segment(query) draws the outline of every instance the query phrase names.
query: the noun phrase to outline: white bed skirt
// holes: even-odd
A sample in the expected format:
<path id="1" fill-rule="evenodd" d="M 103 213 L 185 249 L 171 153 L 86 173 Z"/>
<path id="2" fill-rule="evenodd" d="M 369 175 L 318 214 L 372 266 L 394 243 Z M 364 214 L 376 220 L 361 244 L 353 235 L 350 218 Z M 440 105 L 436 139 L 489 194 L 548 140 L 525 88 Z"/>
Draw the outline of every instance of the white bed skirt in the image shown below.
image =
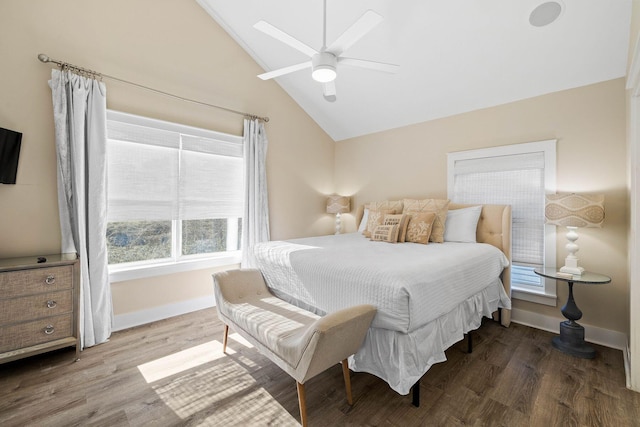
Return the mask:
<path id="1" fill-rule="evenodd" d="M 411 332 L 407 333 L 378 328 L 370 328 L 361 349 L 354 355 L 349 358 L 349 366 L 353 371 L 370 373 L 377 376 L 387 382 L 393 390 L 403 395 L 408 394 L 413 386 L 430 368 L 433 364 L 446 361 L 445 350 L 455 343 L 463 339 L 465 333 L 477 329 L 481 324 L 482 317 L 490 317 L 499 307 L 511 309 L 511 303 L 502 286 L 492 285 L 472 296 L 457 306 L 450 312 Z"/>

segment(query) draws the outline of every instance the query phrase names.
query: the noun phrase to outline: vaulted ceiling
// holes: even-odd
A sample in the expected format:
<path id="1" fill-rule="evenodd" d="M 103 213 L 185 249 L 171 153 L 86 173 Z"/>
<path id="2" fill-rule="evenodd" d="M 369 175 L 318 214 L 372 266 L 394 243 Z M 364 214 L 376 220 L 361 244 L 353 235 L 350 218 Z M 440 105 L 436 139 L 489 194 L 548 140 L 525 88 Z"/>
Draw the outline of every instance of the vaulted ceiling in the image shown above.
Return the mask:
<path id="1" fill-rule="evenodd" d="M 562 9 L 557 19 L 545 27 L 530 24 L 530 13 L 547 0 L 347 0 L 327 0 L 327 19 L 326 40 L 328 46 L 368 10 L 373 10 L 385 19 L 345 51 L 345 56 L 400 65 L 398 73 L 392 74 L 338 64 L 335 85 L 338 99 L 329 103 L 323 98 L 322 84 L 312 80 L 310 68 L 275 78 L 277 83 L 336 141 L 497 105 L 622 77 L 626 74 L 632 0 L 554 0 Z M 306 61 L 310 57 L 255 28 L 254 24 L 263 20 L 319 51 L 323 44 L 323 0 L 196 0 L 254 59 L 266 72 Z"/>

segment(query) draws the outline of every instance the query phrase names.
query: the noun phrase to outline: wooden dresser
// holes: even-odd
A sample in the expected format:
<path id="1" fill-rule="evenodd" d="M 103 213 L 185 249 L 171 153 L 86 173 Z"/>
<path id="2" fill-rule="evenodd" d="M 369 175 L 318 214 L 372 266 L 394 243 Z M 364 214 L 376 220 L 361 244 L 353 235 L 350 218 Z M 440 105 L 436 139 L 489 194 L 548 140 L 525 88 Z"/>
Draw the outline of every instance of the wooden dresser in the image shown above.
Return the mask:
<path id="1" fill-rule="evenodd" d="M 75 346 L 77 360 L 80 348 L 78 323 L 79 279 L 79 264 L 76 253 L 48 255 L 41 256 L 47 261 L 38 262 L 38 256 L 7 259 L 0 259 L 0 363 L 7 362 L 64 347 Z"/>

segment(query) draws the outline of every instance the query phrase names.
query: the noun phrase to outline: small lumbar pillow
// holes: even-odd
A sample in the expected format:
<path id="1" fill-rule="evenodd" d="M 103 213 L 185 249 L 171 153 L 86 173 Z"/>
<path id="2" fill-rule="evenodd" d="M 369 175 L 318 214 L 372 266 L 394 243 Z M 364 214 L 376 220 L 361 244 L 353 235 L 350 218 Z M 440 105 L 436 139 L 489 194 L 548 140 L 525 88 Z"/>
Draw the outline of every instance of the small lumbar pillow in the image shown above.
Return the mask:
<path id="1" fill-rule="evenodd" d="M 410 218 L 407 229 L 406 238 L 406 242 L 410 242 L 424 244 L 428 244 L 437 214 L 433 212 L 415 212 L 409 214 Z"/>
<path id="2" fill-rule="evenodd" d="M 406 232 L 410 217 L 406 214 L 386 214 L 382 225 L 398 225 L 399 230 L 398 231 L 398 237 L 397 242 L 405 242 L 406 238 Z"/>
<path id="3" fill-rule="evenodd" d="M 379 241 L 393 243 L 397 243 L 399 229 L 398 225 L 378 225 L 374 230 L 371 236 L 371 241 Z"/>
<path id="4" fill-rule="evenodd" d="M 444 233 L 444 242 L 451 242 L 476 243 L 477 224 L 482 210 L 482 206 L 474 206 L 472 207 L 452 210 L 448 210 Z"/>

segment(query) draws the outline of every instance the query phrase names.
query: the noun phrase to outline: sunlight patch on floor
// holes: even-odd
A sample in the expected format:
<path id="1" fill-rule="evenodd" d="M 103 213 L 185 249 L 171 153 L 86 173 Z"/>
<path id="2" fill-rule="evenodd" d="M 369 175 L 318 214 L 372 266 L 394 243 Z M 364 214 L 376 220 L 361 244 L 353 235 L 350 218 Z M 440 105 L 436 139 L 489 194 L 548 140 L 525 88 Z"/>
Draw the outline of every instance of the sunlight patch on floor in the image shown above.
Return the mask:
<path id="1" fill-rule="evenodd" d="M 222 350 L 222 344 L 218 341 L 214 340 L 152 361 L 138 366 L 138 368 L 148 384 L 159 380 L 202 365 L 215 360 L 226 356 Z M 227 347 L 227 353 L 232 355 L 236 352 L 232 349 Z"/>
<path id="2" fill-rule="evenodd" d="M 216 411 L 206 418 L 205 424 L 213 426 L 231 425 L 246 426 L 300 426 L 299 422 L 288 412 L 263 388 L 258 388 L 254 390 L 239 396 L 234 400 L 233 404 L 229 404 Z"/>
<path id="3" fill-rule="evenodd" d="M 298 426 L 299 424 L 293 416 L 279 404 L 277 400 L 263 388 L 258 386 L 256 381 L 243 365 L 239 365 L 234 359 L 218 359 L 213 365 L 202 367 L 172 378 L 164 384 L 160 382 L 152 387 L 166 405 L 181 419 L 189 419 L 194 425 L 211 426 L 238 426 L 259 425 Z"/>

